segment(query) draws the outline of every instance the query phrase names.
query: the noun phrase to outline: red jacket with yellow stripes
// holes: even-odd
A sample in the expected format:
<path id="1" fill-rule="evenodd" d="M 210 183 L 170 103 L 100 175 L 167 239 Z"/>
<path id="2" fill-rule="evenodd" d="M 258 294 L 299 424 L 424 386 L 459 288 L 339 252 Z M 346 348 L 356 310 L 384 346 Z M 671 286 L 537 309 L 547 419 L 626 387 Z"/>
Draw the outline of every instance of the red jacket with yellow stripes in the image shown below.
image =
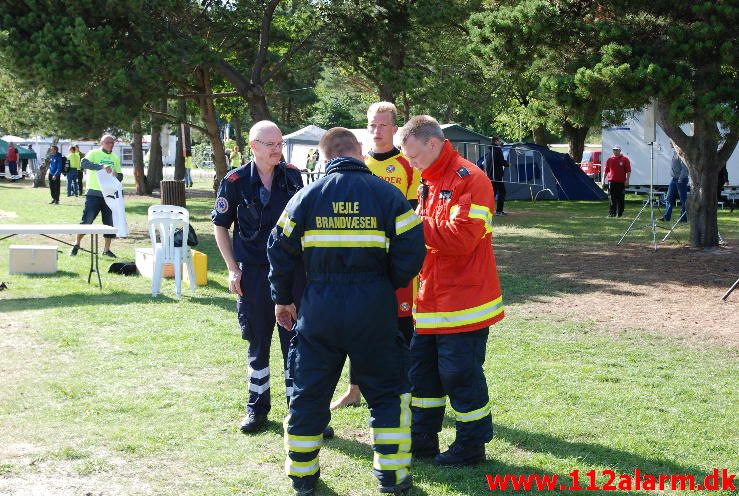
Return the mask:
<path id="1" fill-rule="evenodd" d="M 502 296 L 492 244 L 492 218 L 494 210 L 494 197 L 491 183 L 482 170 L 460 156 L 446 139 L 441 152 L 435 162 L 421 173 L 429 192 L 423 194 L 424 186 L 419 187 L 419 203 L 417 212 L 423 221 L 427 253 L 420 275 L 420 287 L 414 310 L 417 334 L 438 334 L 467 332 L 490 326 L 504 317 Z"/>

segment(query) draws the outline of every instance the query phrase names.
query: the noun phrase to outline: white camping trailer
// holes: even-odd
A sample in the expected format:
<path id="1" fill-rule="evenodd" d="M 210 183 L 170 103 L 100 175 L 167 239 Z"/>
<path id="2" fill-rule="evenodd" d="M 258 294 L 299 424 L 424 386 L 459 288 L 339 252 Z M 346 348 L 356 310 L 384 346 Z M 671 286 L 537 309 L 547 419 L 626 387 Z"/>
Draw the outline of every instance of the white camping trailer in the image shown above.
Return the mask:
<path id="1" fill-rule="evenodd" d="M 650 145 L 644 141 L 644 133 L 645 113 L 643 109 L 618 126 L 604 127 L 602 135 L 603 167 L 608 157 L 612 156 L 612 148 L 614 144 L 621 146 L 622 153 L 628 157 L 631 163 L 630 189 L 648 188 L 650 183 Z M 654 144 L 654 186 L 659 187 L 667 187 L 671 179 L 670 165 L 673 152 L 670 140 L 660 126 L 656 125 L 656 140 Z M 739 186 L 739 146 L 727 161 L 727 168 L 730 186 Z M 692 126 L 684 123 L 681 127 L 688 135 L 692 135 Z"/>

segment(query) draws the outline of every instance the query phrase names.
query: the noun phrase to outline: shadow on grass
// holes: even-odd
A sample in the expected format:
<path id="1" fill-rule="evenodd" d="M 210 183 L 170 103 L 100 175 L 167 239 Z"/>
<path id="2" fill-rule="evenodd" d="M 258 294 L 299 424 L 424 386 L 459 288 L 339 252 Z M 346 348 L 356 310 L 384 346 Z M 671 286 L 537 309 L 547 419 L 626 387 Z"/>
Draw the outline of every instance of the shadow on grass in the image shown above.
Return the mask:
<path id="1" fill-rule="evenodd" d="M 695 477 L 696 484 L 701 483 L 707 474 L 700 468 L 683 465 L 670 460 L 650 458 L 595 443 L 571 442 L 550 435 L 497 425 L 493 428 L 495 437 L 504 440 L 522 450 L 549 454 L 561 459 L 579 460 L 578 464 L 607 467 L 618 474 L 633 474 L 635 469 L 639 469 L 642 474 L 655 476 L 672 474 L 691 475 Z M 556 489 L 563 494 L 582 494 L 581 490 L 567 491 L 575 483 L 569 474 L 556 474 L 543 470 L 540 466 L 507 464 L 488 455 L 487 461 L 473 467 L 445 468 L 435 466 L 432 459 L 413 459 L 412 471 L 416 483 L 427 482 L 451 488 L 455 492 L 468 495 L 487 494 L 490 490 L 486 476 L 505 475 L 522 476 L 535 475 L 557 477 Z M 354 439 L 343 438 L 338 430 L 335 438 L 325 442 L 324 447 L 330 450 L 336 450 L 355 459 L 364 460 L 371 466 L 373 453 L 370 445 Z M 591 482 L 584 471 L 579 474 L 579 485 L 584 488 Z M 409 494 L 423 495 L 429 494 L 416 485 Z M 274 421 L 269 430 L 281 435 L 281 426 Z M 601 485 L 607 481 L 597 469 L 596 484 Z M 654 494 L 649 491 L 637 491 L 632 489 L 628 494 Z M 613 484 L 619 484 L 618 476 Z M 668 480 L 666 489 L 670 489 Z M 536 484 L 531 489 L 536 490 Z M 509 485 L 508 490 L 514 489 Z"/>
<path id="2" fill-rule="evenodd" d="M 57 272 L 49 274 L 26 274 L 27 277 L 31 279 L 43 279 L 52 278 L 71 277 L 75 277 L 75 278 L 80 276 L 79 272 L 68 271 L 62 270 L 57 270 Z"/>

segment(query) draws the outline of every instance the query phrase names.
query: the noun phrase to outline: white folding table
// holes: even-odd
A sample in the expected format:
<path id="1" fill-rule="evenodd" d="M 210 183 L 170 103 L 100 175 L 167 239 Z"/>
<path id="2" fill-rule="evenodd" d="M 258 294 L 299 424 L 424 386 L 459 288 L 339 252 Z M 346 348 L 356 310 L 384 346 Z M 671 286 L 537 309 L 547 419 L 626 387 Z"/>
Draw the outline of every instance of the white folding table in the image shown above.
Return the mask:
<path id="1" fill-rule="evenodd" d="M 71 246 L 75 246 L 73 244 L 56 238 L 50 235 L 71 234 L 81 234 L 90 235 L 90 250 L 79 248 L 82 250 L 90 253 L 90 269 L 88 275 L 88 284 L 90 282 L 93 272 L 97 273 L 99 287 L 102 288 L 102 284 L 99 269 L 98 236 L 102 234 L 117 234 L 117 228 L 105 225 L 70 224 L 0 224 L 0 241 L 16 235 L 40 235 L 61 243 Z"/>

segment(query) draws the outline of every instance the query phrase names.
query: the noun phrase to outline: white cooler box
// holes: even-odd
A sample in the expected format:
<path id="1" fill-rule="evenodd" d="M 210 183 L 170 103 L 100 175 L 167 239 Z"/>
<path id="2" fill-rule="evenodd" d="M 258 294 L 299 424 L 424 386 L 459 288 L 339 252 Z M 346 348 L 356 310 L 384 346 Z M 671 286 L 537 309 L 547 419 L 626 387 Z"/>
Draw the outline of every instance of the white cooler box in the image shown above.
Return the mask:
<path id="1" fill-rule="evenodd" d="M 9 274 L 49 274 L 57 272 L 57 246 L 39 245 L 9 245 Z"/>

